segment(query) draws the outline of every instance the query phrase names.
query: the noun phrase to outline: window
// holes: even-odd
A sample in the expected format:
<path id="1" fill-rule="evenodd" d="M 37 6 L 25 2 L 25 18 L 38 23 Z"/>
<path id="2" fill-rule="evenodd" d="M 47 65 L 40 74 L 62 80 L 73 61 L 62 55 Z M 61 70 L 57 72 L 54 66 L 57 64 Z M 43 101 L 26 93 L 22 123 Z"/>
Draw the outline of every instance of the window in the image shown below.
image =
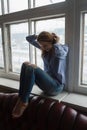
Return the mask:
<path id="1" fill-rule="evenodd" d="M 81 82 L 83 85 L 87 85 L 87 13 L 85 13 L 84 16 L 83 31 L 84 29 L 83 33 L 83 37 L 82 42 L 83 40 L 82 45 L 82 63 L 81 61 L 82 65 L 81 63 L 82 68 L 80 69 L 82 70 L 81 73 L 82 71 L 81 76 Z"/>
<path id="2" fill-rule="evenodd" d="M 10 13 L 19 11 L 23 10 L 28 9 L 28 0 L 4 0 L 5 12 L 6 13 Z"/>
<path id="3" fill-rule="evenodd" d="M 66 75 L 67 81 L 66 90 L 70 91 L 71 92 L 76 92 L 80 93 L 87 94 L 87 41 L 87 0 L 35 0 L 0 0 L 0 53 L 0 76 L 7 78 L 15 79 L 19 80 L 19 76 L 21 67 L 21 65 L 24 61 L 28 61 L 35 64 L 43 69 L 43 62 L 41 56 L 41 51 L 30 44 L 26 41 L 26 36 L 34 33 L 38 35 L 41 31 L 46 31 L 55 32 L 60 38 L 60 43 L 64 44 L 67 43 L 69 47 L 69 53 L 67 59 L 68 60 L 67 65 L 67 71 Z"/>
<path id="4" fill-rule="evenodd" d="M 32 6 L 30 7 L 34 8 L 32 7 L 37 7 L 47 5 L 57 3 L 64 2 L 66 0 L 31 0 L 31 4 Z"/>
<path id="5" fill-rule="evenodd" d="M 65 17 L 62 17 L 58 18 L 53 18 L 42 20 L 33 21 L 32 24 L 32 28 L 33 34 L 36 30 L 36 34 L 38 34 L 42 31 L 47 31 L 56 33 L 60 38 L 60 41 L 63 45 L 65 42 Z M 43 68 L 43 63 L 41 57 L 41 51 L 38 49 L 35 50 L 37 52 L 33 53 L 37 55 L 35 56 L 34 57 L 34 64 L 35 62 L 36 60 L 36 64 L 42 68 Z M 32 50 L 34 51 L 34 49 Z"/>
<path id="6" fill-rule="evenodd" d="M 28 35 L 28 23 L 21 23 L 17 24 L 14 24 L 10 25 L 10 34 L 11 40 L 10 38 L 11 44 L 11 51 L 10 49 L 11 53 L 10 55 L 11 57 L 11 61 L 10 61 L 12 65 L 10 68 L 12 72 L 20 73 L 18 72 L 20 72 L 21 64 L 25 61 L 29 61 L 29 46 L 26 40 L 26 36 Z"/>
<path id="7" fill-rule="evenodd" d="M 2 36 L 1 27 L 0 29 L 0 68 L 4 68 L 4 64 L 3 53 L 2 40 Z"/>

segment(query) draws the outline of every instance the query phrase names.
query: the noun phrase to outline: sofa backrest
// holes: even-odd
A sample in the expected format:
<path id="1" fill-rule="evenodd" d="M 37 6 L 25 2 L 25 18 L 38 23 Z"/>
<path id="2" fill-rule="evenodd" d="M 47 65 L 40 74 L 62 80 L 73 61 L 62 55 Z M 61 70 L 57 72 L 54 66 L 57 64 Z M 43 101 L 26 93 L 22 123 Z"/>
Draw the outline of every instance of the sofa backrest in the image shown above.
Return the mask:
<path id="1" fill-rule="evenodd" d="M 12 93 L 14 94 L 10 94 L 0 93 L 0 129 L 3 130 L 87 130 L 87 116 L 82 114 L 75 110 L 63 104 L 58 102 L 58 101 L 48 98 L 43 98 L 45 97 L 31 95 L 29 100 L 29 104 L 27 108 L 21 117 L 16 119 L 13 119 L 11 114 L 14 106 L 17 100 L 18 96 L 18 94 Z"/>

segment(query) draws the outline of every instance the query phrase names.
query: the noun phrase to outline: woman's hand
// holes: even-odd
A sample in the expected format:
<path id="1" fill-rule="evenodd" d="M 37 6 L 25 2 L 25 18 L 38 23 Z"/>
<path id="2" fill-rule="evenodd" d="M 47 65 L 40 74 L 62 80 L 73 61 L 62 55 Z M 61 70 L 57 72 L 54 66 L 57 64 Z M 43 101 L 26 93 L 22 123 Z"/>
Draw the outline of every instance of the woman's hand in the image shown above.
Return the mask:
<path id="1" fill-rule="evenodd" d="M 38 35 L 35 34 L 35 38 L 37 39 Z"/>

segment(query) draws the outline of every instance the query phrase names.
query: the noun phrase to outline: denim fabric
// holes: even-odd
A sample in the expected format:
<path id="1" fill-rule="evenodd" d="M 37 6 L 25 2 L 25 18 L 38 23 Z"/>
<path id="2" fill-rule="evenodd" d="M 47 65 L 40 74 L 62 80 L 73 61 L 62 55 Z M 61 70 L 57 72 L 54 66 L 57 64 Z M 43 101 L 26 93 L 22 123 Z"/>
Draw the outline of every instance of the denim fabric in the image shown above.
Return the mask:
<path id="1" fill-rule="evenodd" d="M 35 68 L 27 64 L 23 63 L 22 65 L 20 77 L 20 82 L 19 95 L 22 101 L 24 102 L 28 102 L 29 96 L 32 90 L 34 84 L 38 85 L 38 87 L 44 91 L 47 95 L 55 95 L 59 93 L 63 90 L 64 85 L 58 85 L 55 79 L 54 79 L 41 69 L 39 67 Z"/>

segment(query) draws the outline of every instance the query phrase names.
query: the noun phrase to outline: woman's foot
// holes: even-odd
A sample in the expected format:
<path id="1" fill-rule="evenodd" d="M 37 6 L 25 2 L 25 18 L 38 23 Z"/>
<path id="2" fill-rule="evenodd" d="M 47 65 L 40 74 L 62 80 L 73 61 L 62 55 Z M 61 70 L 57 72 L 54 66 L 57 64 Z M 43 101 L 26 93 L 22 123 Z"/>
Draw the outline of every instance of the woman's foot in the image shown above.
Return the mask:
<path id="1" fill-rule="evenodd" d="M 20 97 L 17 101 L 17 102 L 14 108 L 13 107 L 12 116 L 13 118 L 17 118 L 21 116 L 22 116 L 23 112 L 24 112 L 28 105 L 28 103 L 25 103 L 20 100 Z"/>

